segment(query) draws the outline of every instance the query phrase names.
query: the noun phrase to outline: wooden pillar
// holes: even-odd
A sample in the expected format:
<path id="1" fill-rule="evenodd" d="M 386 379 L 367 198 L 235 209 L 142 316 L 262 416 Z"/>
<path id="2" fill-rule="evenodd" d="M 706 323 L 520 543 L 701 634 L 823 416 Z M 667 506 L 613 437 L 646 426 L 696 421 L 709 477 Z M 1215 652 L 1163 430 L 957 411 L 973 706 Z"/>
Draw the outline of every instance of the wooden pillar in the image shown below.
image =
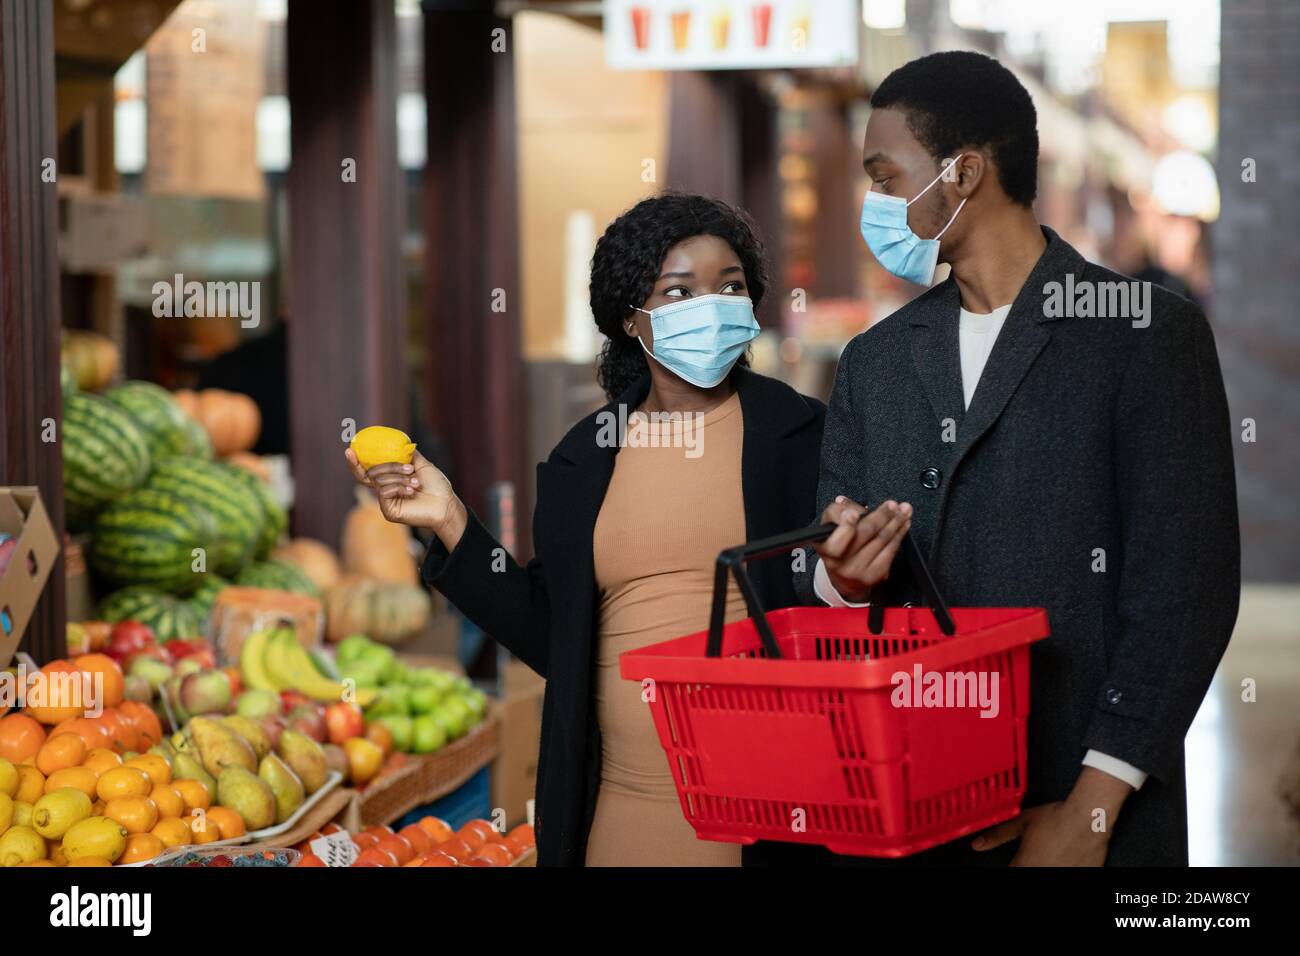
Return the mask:
<path id="1" fill-rule="evenodd" d="M 291 116 L 291 164 L 287 177 L 288 215 L 288 320 L 291 452 L 296 483 L 294 532 L 337 544 L 343 516 L 354 499 L 354 483 L 343 461 L 345 420 L 352 419 L 358 428 L 377 423 L 405 429 L 408 407 L 400 236 L 402 225 L 396 145 L 396 32 L 393 0 L 289 0 L 286 31 L 287 85 Z"/>
<path id="2" fill-rule="evenodd" d="M 735 75 L 724 72 L 682 71 L 670 73 L 667 187 L 703 194 L 735 203 L 741 202 L 741 112 L 737 92 L 739 81 Z"/>
<path id="3" fill-rule="evenodd" d="M 0 3 L 0 426 L 0 485 L 38 485 L 60 541 L 64 526 L 62 444 L 42 440 L 50 421 L 62 424 L 57 239 L 57 185 L 49 175 L 56 154 L 54 63 L 54 20 L 51 0 L 30 0 L 22 3 Z M 52 569 L 22 646 L 42 664 L 65 653 L 65 583 L 62 553 Z"/>
<path id="4" fill-rule="evenodd" d="M 789 301 L 784 275 L 785 226 L 779 170 L 780 148 L 778 125 L 778 104 L 758 83 L 751 80 L 744 83 L 739 90 L 741 203 L 755 220 L 770 263 L 769 287 L 763 302 L 757 310 L 757 318 L 763 327 L 779 328 L 781 316 Z"/>
<path id="5" fill-rule="evenodd" d="M 425 0 L 424 9 L 424 68 L 428 145 L 424 182 L 424 219 L 426 235 L 425 294 L 428 420 L 444 444 L 449 477 L 467 504 L 485 519 L 489 487 L 497 482 L 512 481 L 517 495 L 522 495 L 527 396 L 523 366 L 513 38 L 511 21 L 495 17 L 490 1 Z M 530 515 L 532 505 L 517 499 L 516 513 Z"/>
<path id="6" fill-rule="evenodd" d="M 862 241 L 859 232 L 859 210 L 854 206 L 856 169 L 860 166 L 861 143 L 853 143 L 847 103 L 829 94 L 825 99 L 809 106 L 809 128 L 814 147 L 815 177 L 817 206 L 814 229 L 814 279 L 812 291 L 815 296 L 856 298 L 859 294 L 859 256 Z"/>

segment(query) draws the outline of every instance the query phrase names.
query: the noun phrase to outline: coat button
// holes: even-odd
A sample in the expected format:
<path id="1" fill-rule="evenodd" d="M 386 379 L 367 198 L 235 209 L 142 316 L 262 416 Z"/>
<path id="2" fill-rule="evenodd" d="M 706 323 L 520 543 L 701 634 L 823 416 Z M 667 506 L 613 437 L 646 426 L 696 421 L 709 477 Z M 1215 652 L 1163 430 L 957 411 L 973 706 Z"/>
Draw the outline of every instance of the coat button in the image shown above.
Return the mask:
<path id="1" fill-rule="evenodd" d="M 931 467 L 924 469 L 920 476 L 920 482 L 923 487 L 933 490 L 938 488 L 942 479 L 942 474 L 937 468 Z"/>
<path id="2" fill-rule="evenodd" d="M 1106 699 L 1111 705 L 1115 705 L 1119 704 L 1123 696 L 1121 691 L 1116 688 L 1111 688 L 1106 691 Z"/>

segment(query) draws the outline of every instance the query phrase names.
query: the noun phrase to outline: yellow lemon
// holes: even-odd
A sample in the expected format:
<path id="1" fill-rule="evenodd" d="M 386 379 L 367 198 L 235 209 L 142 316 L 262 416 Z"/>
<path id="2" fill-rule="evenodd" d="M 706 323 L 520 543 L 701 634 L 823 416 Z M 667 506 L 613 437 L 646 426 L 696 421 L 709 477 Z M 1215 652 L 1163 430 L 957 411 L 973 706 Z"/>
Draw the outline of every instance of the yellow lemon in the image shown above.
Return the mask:
<path id="1" fill-rule="evenodd" d="M 44 793 L 48 794 L 58 789 L 70 787 L 80 790 L 93 800 L 96 794 L 97 779 L 94 772 L 83 767 L 73 767 L 56 771 L 45 780 L 44 787 Z"/>
<path id="2" fill-rule="evenodd" d="M 170 784 L 172 777 L 171 769 L 167 761 L 157 754 L 145 754 L 133 758 L 125 762 L 126 766 L 141 769 L 150 779 L 152 786 Z"/>
<path id="3" fill-rule="evenodd" d="M 150 833 L 159 838 L 165 847 L 171 847 L 191 844 L 193 840 L 193 835 L 186 821 L 177 817 L 170 817 L 159 821 Z"/>
<path id="4" fill-rule="evenodd" d="M 17 800 L 13 801 L 13 816 L 10 825 L 19 826 L 31 826 L 33 809 L 33 804 Z"/>
<path id="5" fill-rule="evenodd" d="M 45 777 L 34 765 L 20 764 L 17 768 L 19 776 L 19 785 L 16 792 L 12 795 L 15 800 L 33 804 L 44 794 Z"/>
<path id="6" fill-rule="evenodd" d="M 153 785 L 149 777 L 143 770 L 136 767 L 122 766 L 107 771 L 99 776 L 96 790 L 98 797 L 106 803 L 115 798 L 133 796 L 147 796 L 152 789 Z"/>
<path id="7" fill-rule="evenodd" d="M 367 470 L 379 464 L 396 462 L 406 464 L 411 462 L 416 447 L 405 433 L 399 430 L 383 426 L 370 426 L 357 433 L 350 445 L 363 469 Z"/>
<path id="8" fill-rule="evenodd" d="M 71 787 L 65 787 L 54 790 L 44 796 L 34 805 L 32 826 L 44 839 L 60 839 L 73 825 L 90 816 L 92 811 L 91 799 L 81 790 Z"/>
<path id="9" fill-rule="evenodd" d="M 0 866 L 11 867 L 41 859 L 46 858 L 46 846 L 43 838 L 32 828 L 24 826 L 11 826 L 0 838 Z"/>
<path id="10" fill-rule="evenodd" d="M 113 863 L 124 851 L 128 834 L 122 825 L 107 817 L 89 817 L 72 826 L 63 837 L 62 847 L 64 854 L 70 862 L 82 857 L 101 857 Z"/>
<path id="11" fill-rule="evenodd" d="M 0 833 L 2 833 L 10 827 L 14 823 L 15 807 L 15 801 L 6 793 L 0 791 Z"/>
<path id="12" fill-rule="evenodd" d="M 19 776 L 18 771 L 14 764 L 7 759 L 0 757 L 0 794 L 12 797 L 16 794 L 19 786 Z"/>
<path id="13" fill-rule="evenodd" d="M 54 867 L 60 865 L 48 859 L 40 859 L 24 863 L 18 864 L 19 867 Z"/>
<path id="14" fill-rule="evenodd" d="M 108 867 L 112 865 L 111 861 L 105 858 L 99 857 L 82 857 L 69 860 L 66 865 L 70 867 Z"/>

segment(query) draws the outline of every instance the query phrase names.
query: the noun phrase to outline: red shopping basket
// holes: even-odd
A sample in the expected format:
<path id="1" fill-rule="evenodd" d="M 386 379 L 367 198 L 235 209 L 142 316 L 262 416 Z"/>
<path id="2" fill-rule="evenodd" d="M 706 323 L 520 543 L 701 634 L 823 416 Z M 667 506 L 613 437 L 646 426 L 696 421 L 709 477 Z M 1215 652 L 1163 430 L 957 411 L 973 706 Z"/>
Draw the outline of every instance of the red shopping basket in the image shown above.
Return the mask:
<path id="1" fill-rule="evenodd" d="M 1049 635 L 1045 610 L 1029 608 L 946 608 L 910 535 L 902 546 L 930 608 L 793 608 L 764 613 L 743 561 L 781 554 L 829 535 L 836 525 L 825 524 L 729 549 L 717 558 L 711 629 L 626 653 L 620 657 L 621 677 L 642 682 L 674 778 L 683 811 L 700 839 L 748 844 L 760 840 L 820 844 L 837 853 L 878 857 L 904 857 L 1016 816 L 1026 784 L 1026 723 L 1029 707 L 1029 644 Z M 735 574 L 751 616 L 723 627 L 727 571 Z"/>

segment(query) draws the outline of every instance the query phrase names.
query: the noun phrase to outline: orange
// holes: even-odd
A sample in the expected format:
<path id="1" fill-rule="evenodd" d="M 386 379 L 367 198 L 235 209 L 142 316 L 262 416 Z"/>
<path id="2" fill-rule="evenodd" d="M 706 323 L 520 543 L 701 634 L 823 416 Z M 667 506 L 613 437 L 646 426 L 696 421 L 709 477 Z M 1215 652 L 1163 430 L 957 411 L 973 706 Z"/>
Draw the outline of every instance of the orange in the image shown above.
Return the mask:
<path id="1" fill-rule="evenodd" d="M 82 766 L 93 771 L 98 775 L 123 765 L 122 757 L 115 752 L 103 747 L 98 747 L 89 751 L 82 762 Z"/>
<path id="2" fill-rule="evenodd" d="M 120 665 L 110 657 L 101 653 L 90 653 L 74 658 L 72 663 L 77 669 L 91 674 L 93 687 L 103 707 L 116 707 L 122 702 L 124 694 L 124 676 Z M 102 694 L 99 692 L 102 680 Z"/>
<path id="3" fill-rule="evenodd" d="M 86 754 L 86 745 L 80 736 L 67 733 L 48 738 L 37 753 L 35 764 L 40 771 L 48 776 L 56 771 L 81 765 Z"/>
<path id="4" fill-rule="evenodd" d="M 107 707 L 96 720 L 105 728 L 111 741 L 110 745 L 115 751 L 122 752 L 138 750 L 139 734 L 132 722 L 126 718 L 115 708 Z"/>
<path id="5" fill-rule="evenodd" d="M 99 777 L 96 792 L 99 797 L 107 803 L 114 798 L 132 796 L 147 796 L 153 786 L 148 776 L 141 770 L 135 767 L 122 766 L 107 771 Z"/>
<path id="6" fill-rule="evenodd" d="M 134 723 L 140 738 L 138 749 L 145 750 L 161 742 L 164 736 L 161 722 L 158 716 L 148 704 L 137 701 L 123 701 L 118 707 L 119 712 Z"/>
<path id="7" fill-rule="evenodd" d="M 142 834 L 152 830 L 160 816 L 158 806 L 151 798 L 143 796 L 132 796 L 130 797 L 119 797 L 108 801 L 105 806 L 104 815 L 121 824 L 129 834 Z"/>
<path id="8" fill-rule="evenodd" d="M 535 846 L 535 832 L 532 825 L 525 823 L 517 826 L 509 832 L 508 837 L 530 848 Z"/>
<path id="9" fill-rule="evenodd" d="M 418 825 L 428 833 L 436 845 L 451 839 L 455 834 L 451 827 L 443 820 L 435 816 L 427 816 L 417 821 Z"/>
<path id="10" fill-rule="evenodd" d="M 455 835 L 462 840 L 476 852 L 485 845 L 486 841 L 480 829 L 474 825 L 474 821 L 470 821 L 461 827 L 461 828 Z"/>
<path id="11" fill-rule="evenodd" d="M 45 731 L 38 721 L 25 713 L 13 713 L 0 718 L 0 756 L 17 765 L 35 757 L 46 738 Z"/>
<path id="12" fill-rule="evenodd" d="M 169 784 L 171 780 L 171 767 L 164 758 L 156 754 L 143 754 L 125 762 L 125 766 L 134 767 L 143 771 L 147 775 L 154 786 Z"/>
<path id="13" fill-rule="evenodd" d="M 189 845 L 193 842 L 193 835 L 186 821 L 178 817 L 171 817 L 160 820 L 150 832 L 162 841 L 165 847 Z"/>
<path id="14" fill-rule="evenodd" d="M 55 725 L 63 721 L 81 716 L 87 702 L 84 688 L 80 683 L 83 672 L 64 659 L 49 663 L 40 669 L 44 684 L 42 706 L 28 706 L 27 713 L 42 724 Z"/>
<path id="15" fill-rule="evenodd" d="M 45 792 L 45 777 L 34 765 L 22 764 L 17 767 L 19 778 L 18 790 L 11 796 L 14 802 L 24 802 L 34 805 Z"/>
<path id="16" fill-rule="evenodd" d="M 88 753 L 101 748 L 108 748 L 111 744 L 107 728 L 96 720 L 84 717 L 77 717 L 61 723 L 51 730 L 50 735 L 54 736 L 66 733 L 74 733 L 81 737 L 85 743 Z"/>
<path id="17" fill-rule="evenodd" d="M 202 781 L 190 779 L 173 780 L 171 785 L 180 791 L 187 811 L 192 811 L 197 808 L 206 810 L 211 804 L 211 797 L 207 787 Z"/>
<path id="18" fill-rule="evenodd" d="M 380 841 L 376 846 L 376 849 L 391 853 L 397 860 L 399 864 L 404 864 L 417 856 L 416 851 L 407 839 L 398 834 Z"/>
<path id="19" fill-rule="evenodd" d="M 160 818 L 175 818 L 183 816 L 186 810 L 185 802 L 180 790 L 171 784 L 157 784 L 151 792 L 150 797 L 157 806 Z"/>
<path id="20" fill-rule="evenodd" d="M 477 852 L 476 858 L 485 860 L 498 866 L 510 866 L 514 859 L 513 855 L 502 843 L 489 843 Z"/>
<path id="21" fill-rule="evenodd" d="M 416 824 L 412 823 L 401 829 L 398 834 L 406 839 L 412 846 L 416 854 L 421 856 L 433 850 L 436 845 L 428 832 Z"/>
<path id="22" fill-rule="evenodd" d="M 113 865 L 108 859 L 100 857 L 81 857 L 68 861 L 67 866 L 72 867 L 108 867 Z"/>
<path id="23" fill-rule="evenodd" d="M 303 855 L 297 865 L 299 867 L 326 867 L 327 865 L 320 857 L 313 853 L 308 852 Z"/>
<path id="24" fill-rule="evenodd" d="M 201 815 L 195 814 L 185 818 L 190 828 L 193 839 L 193 843 L 198 844 L 212 843 L 222 838 L 219 826 L 214 820 L 208 819 L 206 812 Z"/>
<path id="25" fill-rule="evenodd" d="M 133 833 L 127 837 L 125 849 L 117 861 L 117 864 L 136 863 L 152 859 L 160 854 L 166 847 L 163 841 L 157 836 L 151 833 Z"/>
<path id="26" fill-rule="evenodd" d="M 62 848 L 61 841 L 51 841 L 49 845 L 49 858 L 56 866 L 66 866 L 68 862 Z"/>
<path id="27" fill-rule="evenodd" d="M 51 867 L 60 865 L 48 859 L 41 859 L 18 864 L 18 867 Z"/>
<path id="28" fill-rule="evenodd" d="M 97 791 L 97 777 L 94 772 L 83 767 L 73 767 L 60 770 L 52 774 L 44 781 L 43 787 L 45 794 L 61 787 L 70 787 L 83 791 L 94 802 Z"/>
<path id="29" fill-rule="evenodd" d="M 221 839 L 229 839 L 243 835 L 246 831 L 246 826 L 243 819 L 238 812 L 230 808 L 222 806 L 214 806 L 207 810 L 207 819 L 209 824 L 215 823 L 219 830 Z"/>

